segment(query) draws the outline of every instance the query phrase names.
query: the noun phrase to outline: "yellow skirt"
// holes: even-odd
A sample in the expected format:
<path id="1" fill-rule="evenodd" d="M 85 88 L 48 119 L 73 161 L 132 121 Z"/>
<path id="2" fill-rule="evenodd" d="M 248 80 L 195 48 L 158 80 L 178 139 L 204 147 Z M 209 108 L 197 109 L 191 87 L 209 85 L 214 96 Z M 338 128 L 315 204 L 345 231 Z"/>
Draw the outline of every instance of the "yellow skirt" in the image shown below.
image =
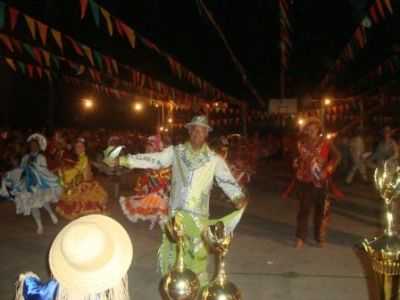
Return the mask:
<path id="1" fill-rule="evenodd" d="M 56 211 L 63 217 L 69 220 L 71 220 L 87 214 L 101 213 L 105 212 L 108 195 L 102 186 L 96 181 L 90 181 L 88 182 L 83 182 L 74 188 L 69 190 L 65 191 L 61 199 L 57 204 Z"/>

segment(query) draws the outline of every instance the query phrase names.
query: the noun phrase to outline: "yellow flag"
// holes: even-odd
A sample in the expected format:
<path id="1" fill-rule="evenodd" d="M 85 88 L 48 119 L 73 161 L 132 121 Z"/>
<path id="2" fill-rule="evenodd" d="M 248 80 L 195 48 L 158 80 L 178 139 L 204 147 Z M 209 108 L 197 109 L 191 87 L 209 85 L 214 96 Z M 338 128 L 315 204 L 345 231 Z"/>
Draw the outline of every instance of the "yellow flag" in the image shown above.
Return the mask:
<path id="1" fill-rule="evenodd" d="M 36 21 L 34 19 L 27 15 L 24 15 L 26 21 L 30 31 L 33 38 L 34 39 L 36 39 L 36 28 L 35 23 Z"/>
<path id="2" fill-rule="evenodd" d="M 63 51 L 63 46 L 62 42 L 61 33 L 58 31 L 54 29 L 51 29 L 51 32 L 55 40 L 61 51 Z"/>
<path id="3" fill-rule="evenodd" d="M 10 58 L 5 58 L 6 62 L 15 73 L 17 69 L 16 70 L 16 66 L 14 60 Z"/>
<path id="4" fill-rule="evenodd" d="M 100 7 L 100 10 L 102 14 L 105 19 L 107 24 L 107 28 L 110 35 L 111 37 L 113 34 L 113 27 L 110 16 L 110 13 L 102 7 Z"/>
<path id="5" fill-rule="evenodd" d="M 90 48 L 86 46 L 82 45 L 82 47 L 91 64 L 93 67 L 94 65 L 94 63 L 93 56 L 91 48 Z"/>

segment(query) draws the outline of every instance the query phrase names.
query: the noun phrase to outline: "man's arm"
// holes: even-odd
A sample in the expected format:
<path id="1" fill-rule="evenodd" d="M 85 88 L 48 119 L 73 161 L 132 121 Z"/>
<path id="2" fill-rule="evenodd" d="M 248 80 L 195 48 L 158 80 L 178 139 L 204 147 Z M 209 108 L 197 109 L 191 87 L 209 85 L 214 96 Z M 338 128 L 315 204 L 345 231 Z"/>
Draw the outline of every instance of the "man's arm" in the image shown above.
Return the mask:
<path id="1" fill-rule="evenodd" d="M 118 161 L 119 165 L 131 169 L 135 168 L 148 169 L 158 169 L 165 168 L 171 166 L 174 154 L 173 145 L 160 152 L 155 153 L 137 154 L 133 155 L 129 154 L 125 156 L 119 157 Z"/>
<path id="2" fill-rule="evenodd" d="M 220 157 L 218 157 L 215 174 L 215 178 L 218 185 L 220 187 L 233 203 L 236 209 L 240 209 L 247 206 L 247 201 L 245 196 L 241 188 L 233 176 L 229 168 L 224 160 Z"/>

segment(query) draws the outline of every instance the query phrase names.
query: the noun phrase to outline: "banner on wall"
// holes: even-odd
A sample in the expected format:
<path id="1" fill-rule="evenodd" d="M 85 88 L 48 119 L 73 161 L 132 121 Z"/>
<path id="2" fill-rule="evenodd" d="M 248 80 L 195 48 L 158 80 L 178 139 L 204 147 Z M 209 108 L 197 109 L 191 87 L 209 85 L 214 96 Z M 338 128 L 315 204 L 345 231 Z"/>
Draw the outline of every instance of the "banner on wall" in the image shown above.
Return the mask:
<path id="1" fill-rule="evenodd" d="M 274 114 L 293 114 L 298 112 L 298 100 L 295 98 L 288 98 L 286 99 L 270 99 L 269 102 L 269 113 Z"/>

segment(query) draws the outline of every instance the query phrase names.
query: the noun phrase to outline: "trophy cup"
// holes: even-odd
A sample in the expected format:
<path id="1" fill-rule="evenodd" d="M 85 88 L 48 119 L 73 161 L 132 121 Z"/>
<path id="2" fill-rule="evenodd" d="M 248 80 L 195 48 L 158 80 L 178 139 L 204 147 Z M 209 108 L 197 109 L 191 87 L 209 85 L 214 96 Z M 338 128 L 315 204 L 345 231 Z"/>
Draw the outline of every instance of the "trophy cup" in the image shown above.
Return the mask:
<path id="1" fill-rule="evenodd" d="M 378 286 L 380 300 L 394 300 L 399 299 L 400 260 L 400 239 L 395 230 L 394 225 L 393 205 L 400 195 L 400 167 L 396 162 L 390 161 L 386 161 L 383 165 L 377 168 L 374 175 L 375 186 L 384 202 L 385 212 L 385 229 L 382 236 L 369 239 L 364 239 L 361 245 L 363 250 L 367 253 L 370 262 L 375 276 L 375 280 Z"/>
<path id="2" fill-rule="evenodd" d="M 199 281 L 195 273 L 188 269 L 185 269 L 184 262 L 184 255 L 183 251 L 184 245 L 184 233 L 183 226 L 174 216 L 166 225 L 167 234 L 176 242 L 177 251 L 176 262 L 171 272 L 167 273 L 162 280 L 162 287 L 169 300 L 191 300 L 196 298 L 200 285 Z"/>
<path id="3" fill-rule="evenodd" d="M 225 258 L 231 243 L 233 237 L 231 233 L 226 234 L 223 222 L 219 222 L 214 225 L 209 226 L 208 230 L 204 236 L 205 239 L 212 251 L 216 253 L 217 257 L 217 271 L 215 277 L 207 287 L 202 291 L 201 300 L 218 300 L 222 299 L 227 300 L 238 300 L 242 299 L 240 291 L 232 282 L 228 281 L 225 269 Z"/>

